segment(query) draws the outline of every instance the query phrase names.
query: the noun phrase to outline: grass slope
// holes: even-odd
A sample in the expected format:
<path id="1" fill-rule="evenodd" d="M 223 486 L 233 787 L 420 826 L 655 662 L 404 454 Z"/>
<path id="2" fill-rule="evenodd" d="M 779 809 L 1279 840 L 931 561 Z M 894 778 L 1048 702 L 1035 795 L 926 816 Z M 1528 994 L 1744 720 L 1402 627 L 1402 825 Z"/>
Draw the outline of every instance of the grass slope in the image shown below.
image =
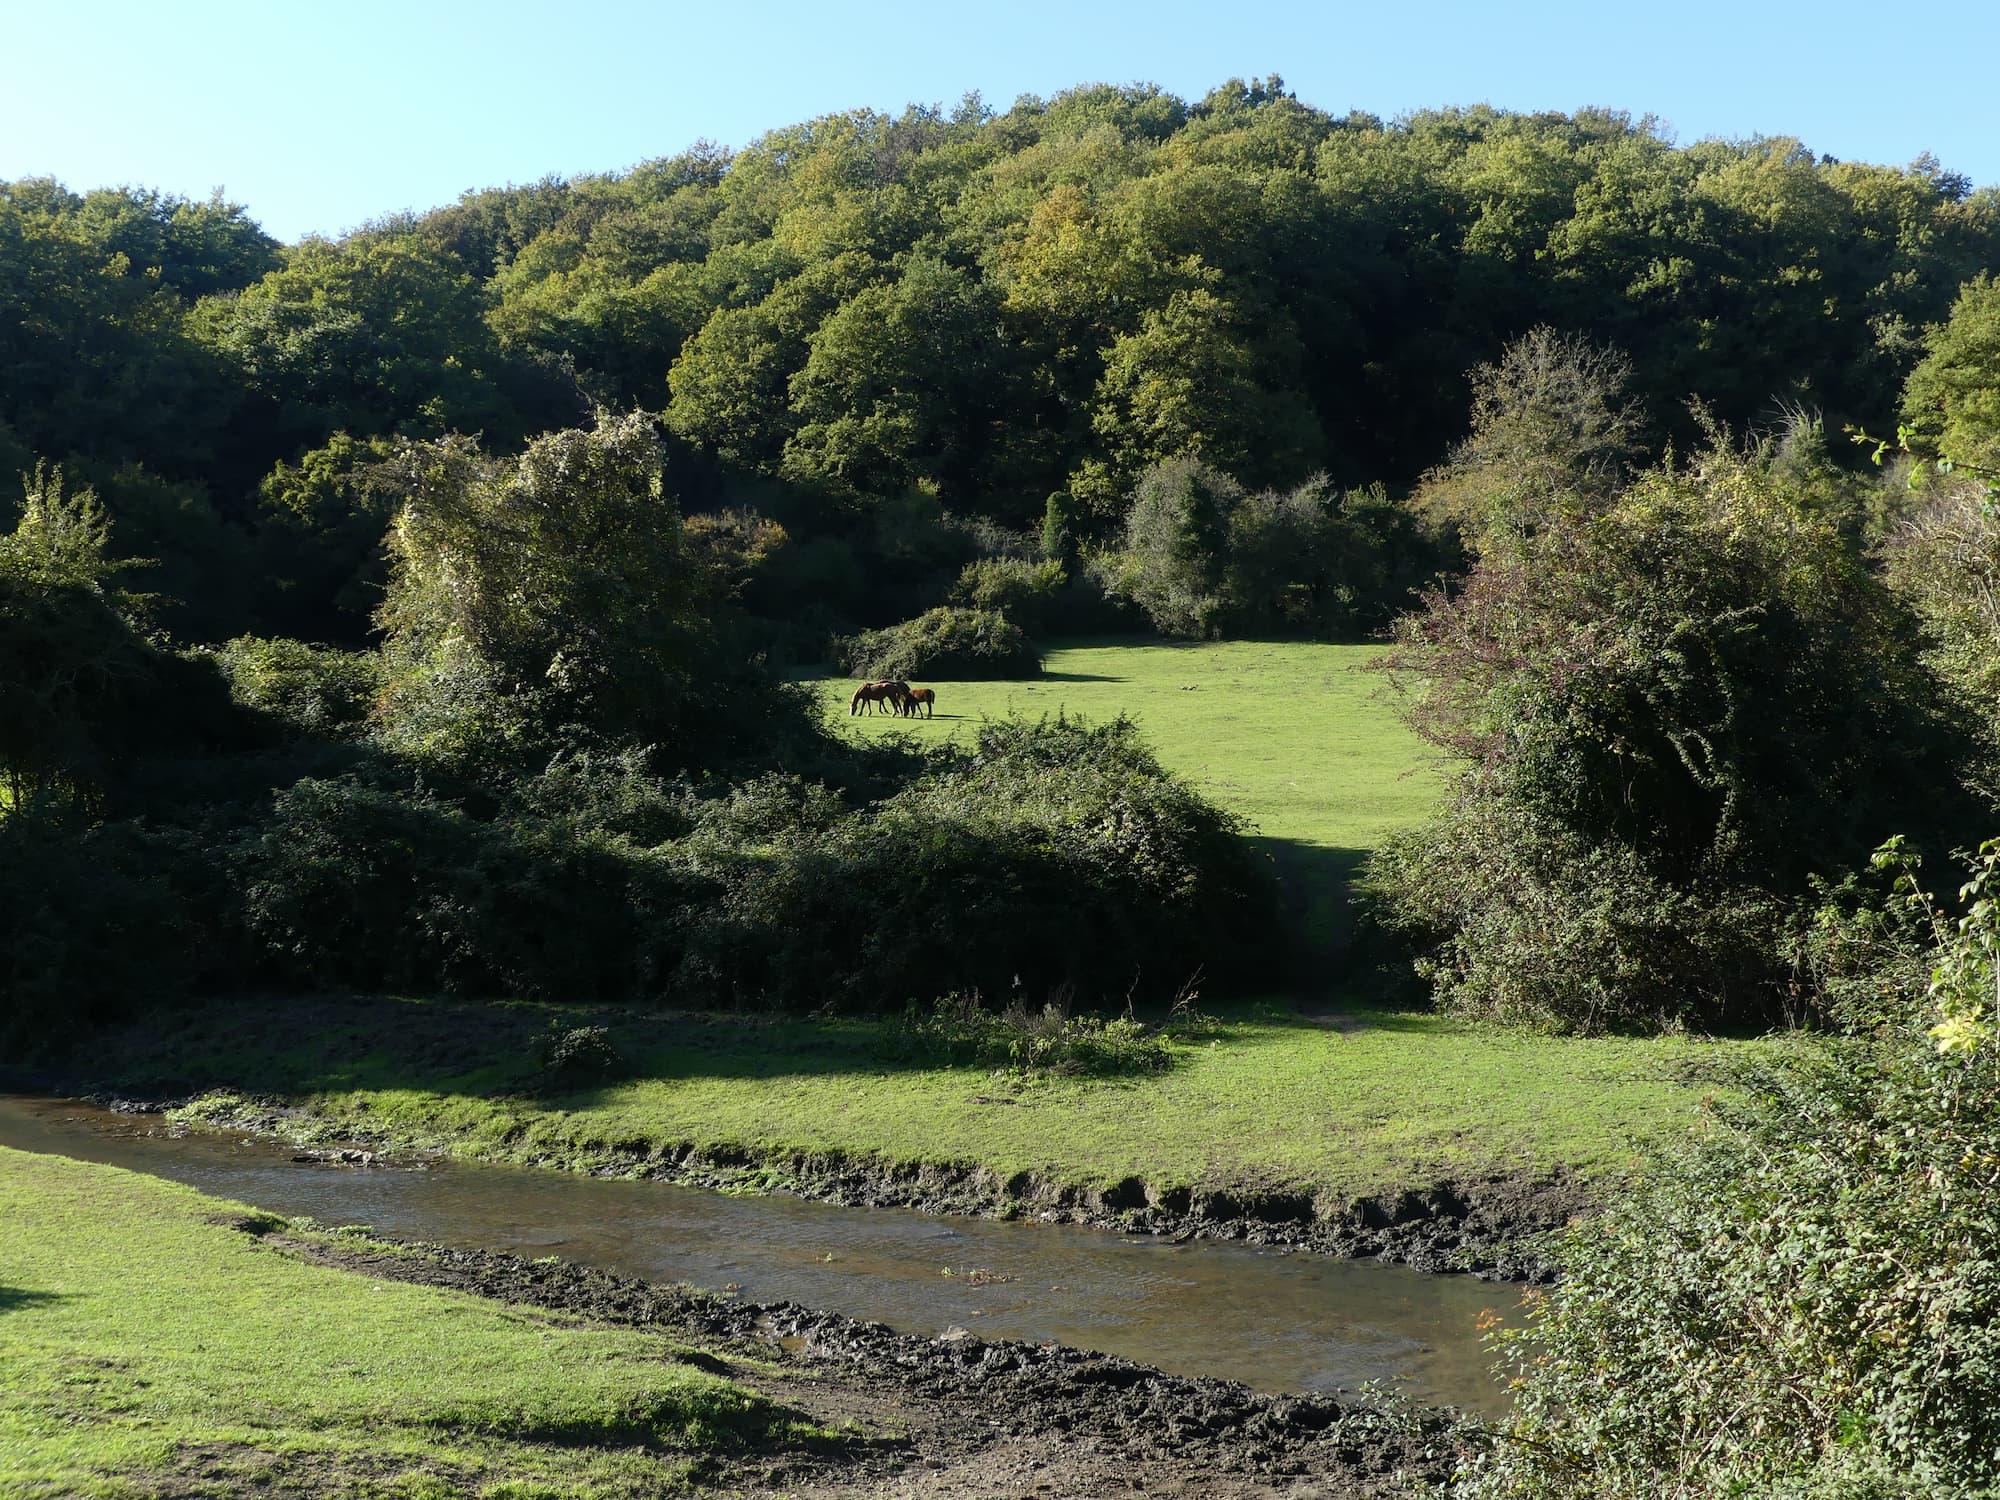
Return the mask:
<path id="1" fill-rule="evenodd" d="M 0 1149 L 0 1495 L 53 1497 L 300 1489 L 421 1496 L 478 1493 L 495 1483 L 528 1483 L 527 1494 L 575 1497 L 680 1489 L 700 1453 L 743 1446 L 777 1419 L 753 1392 L 675 1361 L 661 1339 L 625 1330 L 580 1328 L 471 1297 L 310 1266 L 236 1224 L 261 1222 L 253 1210 L 116 1168 Z"/>

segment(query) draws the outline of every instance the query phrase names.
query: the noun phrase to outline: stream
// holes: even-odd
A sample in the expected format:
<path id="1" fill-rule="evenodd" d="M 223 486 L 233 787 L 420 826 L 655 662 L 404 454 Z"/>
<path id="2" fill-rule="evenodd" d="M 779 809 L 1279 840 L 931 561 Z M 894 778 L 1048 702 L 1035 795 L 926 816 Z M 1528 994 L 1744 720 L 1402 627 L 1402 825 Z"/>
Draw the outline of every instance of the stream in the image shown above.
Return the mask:
<path id="1" fill-rule="evenodd" d="M 1474 1331 L 1480 1310 L 1513 1311 L 1515 1289 L 1469 1278 L 1201 1240 L 1179 1245 L 1070 1226 L 922 1215 L 905 1210 L 842 1208 L 780 1195 L 732 1196 L 656 1183 L 411 1156 L 390 1167 L 350 1167 L 294 1162 L 292 1147 L 236 1132 L 177 1133 L 158 1115 L 123 1115 L 79 1101 L 0 1096 L 0 1145 L 129 1168 L 278 1213 L 459 1247 L 557 1256 L 627 1276 L 739 1291 L 753 1301 L 791 1300 L 927 1335 L 958 1325 L 985 1338 L 1056 1342 L 1125 1356 L 1178 1374 L 1236 1379 L 1263 1391 L 1353 1392 L 1365 1381 L 1386 1380 L 1415 1399 L 1497 1414 L 1507 1406 Z"/>

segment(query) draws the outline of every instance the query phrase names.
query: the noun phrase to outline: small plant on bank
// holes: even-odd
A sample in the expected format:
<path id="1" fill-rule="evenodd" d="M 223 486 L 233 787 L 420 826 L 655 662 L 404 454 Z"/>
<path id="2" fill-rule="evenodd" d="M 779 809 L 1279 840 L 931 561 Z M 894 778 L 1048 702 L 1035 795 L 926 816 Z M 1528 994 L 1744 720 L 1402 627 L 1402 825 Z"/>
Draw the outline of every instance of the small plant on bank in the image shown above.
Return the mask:
<path id="1" fill-rule="evenodd" d="M 1001 1012 L 987 1009 L 976 994 L 949 994 L 926 1011 L 912 1005 L 892 1027 L 887 1042 L 893 1056 L 940 1065 L 985 1066 L 1027 1077 L 1111 1077 L 1161 1073 L 1173 1066 L 1166 1029 L 1152 1030 L 1130 1016 L 1111 1018 L 1071 1015 L 1067 995 L 1061 993 L 1038 1008 L 1018 997 Z"/>
<path id="2" fill-rule="evenodd" d="M 532 1052 L 541 1077 L 549 1082 L 572 1083 L 605 1081 L 623 1068 L 624 1061 L 611 1042 L 607 1028 L 600 1026 L 565 1027 L 560 1021 L 552 1021 L 547 1032 L 535 1040 Z"/>

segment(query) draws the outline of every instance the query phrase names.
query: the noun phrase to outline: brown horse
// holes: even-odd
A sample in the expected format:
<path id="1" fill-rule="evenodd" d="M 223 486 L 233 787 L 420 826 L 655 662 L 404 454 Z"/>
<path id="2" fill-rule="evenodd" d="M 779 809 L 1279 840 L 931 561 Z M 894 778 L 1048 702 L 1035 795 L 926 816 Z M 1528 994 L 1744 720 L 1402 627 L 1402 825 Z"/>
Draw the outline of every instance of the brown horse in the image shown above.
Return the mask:
<path id="1" fill-rule="evenodd" d="M 924 709 L 926 718 L 933 717 L 935 698 L 934 690 L 926 687 L 910 690 L 902 711 L 913 717 L 916 709 L 920 704 Z"/>
<path id="2" fill-rule="evenodd" d="M 901 700 L 895 689 L 900 685 L 889 682 L 865 681 L 856 689 L 850 700 L 850 717 L 860 713 L 865 709 L 872 714 L 875 705 L 886 703 L 893 707 Z"/>

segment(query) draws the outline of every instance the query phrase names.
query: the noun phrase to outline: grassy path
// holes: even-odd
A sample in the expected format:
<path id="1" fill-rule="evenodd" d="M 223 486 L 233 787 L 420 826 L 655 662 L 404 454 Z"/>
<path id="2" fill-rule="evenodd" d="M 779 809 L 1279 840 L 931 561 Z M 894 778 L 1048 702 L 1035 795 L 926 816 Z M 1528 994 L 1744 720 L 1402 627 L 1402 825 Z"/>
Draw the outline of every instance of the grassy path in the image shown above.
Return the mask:
<path id="1" fill-rule="evenodd" d="M 471 1296 L 307 1265 L 254 1232 L 282 1224 L 245 1207 L 122 1170 L 0 1148 L 0 1495 L 66 1497 L 151 1494 L 348 1493 L 436 1497 L 485 1492 L 497 1482 L 552 1500 L 679 1489 L 707 1453 L 738 1451 L 784 1429 L 786 1419 L 754 1392 L 680 1362 L 660 1337 L 509 1308 Z"/>

